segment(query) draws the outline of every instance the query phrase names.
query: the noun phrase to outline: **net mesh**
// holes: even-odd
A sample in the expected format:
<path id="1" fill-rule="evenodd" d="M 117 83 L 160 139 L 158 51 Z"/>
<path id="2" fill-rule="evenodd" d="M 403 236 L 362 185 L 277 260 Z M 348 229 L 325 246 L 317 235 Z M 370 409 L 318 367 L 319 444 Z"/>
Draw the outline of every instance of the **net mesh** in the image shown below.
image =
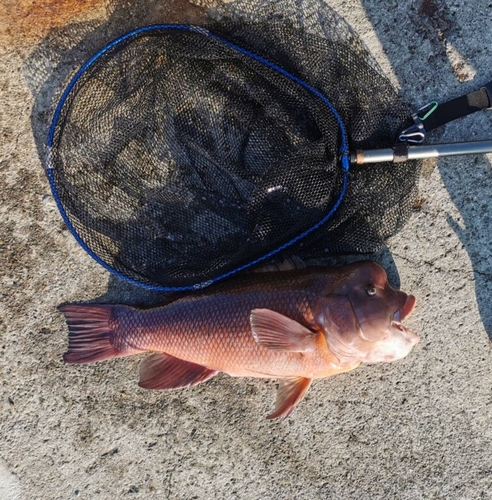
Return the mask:
<path id="1" fill-rule="evenodd" d="M 62 103 L 52 133 L 49 164 L 57 196 L 70 225 L 90 252 L 119 274 L 146 285 L 174 288 L 200 285 L 239 268 L 292 241 L 326 217 L 340 196 L 344 175 L 340 163 L 341 128 L 334 114 L 318 96 L 284 74 L 202 31 L 162 27 L 137 33 L 104 50 L 78 77 Z M 350 148 L 390 147 L 408 117 L 409 112 L 360 40 L 334 12 L 322 5 L 298 18 L 288 11 L 296 2 L 239 2 L 213 12 L 206 28 L 277 65 L 322 93 L 334 106 L 346 127 Z M 289 251 L 309 259 L 327 255 L 374 252 L 407 221 L 416 193 L 419 162 L 354 167 L 350 168 L 348 188 L 341 204 L 325 225 L 289 247 Z"/>

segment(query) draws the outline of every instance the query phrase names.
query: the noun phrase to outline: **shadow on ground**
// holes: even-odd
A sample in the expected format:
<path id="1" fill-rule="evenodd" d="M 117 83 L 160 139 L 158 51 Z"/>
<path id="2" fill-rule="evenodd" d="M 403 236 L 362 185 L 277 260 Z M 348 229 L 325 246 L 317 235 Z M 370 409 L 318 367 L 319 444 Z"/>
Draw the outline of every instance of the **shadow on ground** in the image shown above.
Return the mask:
<path id="1" fill-rule="evenodd" d="M 477 68 L 470 66 L 481 59 L 480 52 L 466 45 L 467 35 L 462 33 L 451 6 L 443 0 L 413 0 L 402 7 L 393 2 L 383 18 L 377 0 L 361 0 L 400 84 L 404 98 L 416 109 L 434 99 L 442 102 L 473 91 L 491 80 L 492 76 L 489 65 Z M 473 269 L 476 297 L 482 321 L 488 336 L 492 340 L 492 311 L 490 307 L 490 294 L 492 290 L 490 223 L 492 215 L 489 202 L 492 191 L 491 168 L 485 157 L 472 156 L 450 159 L 438 159 L 437 166 L 443 182 L 454 204 L 459 211 L 462 221 L 456 222 L 450 214 L 442 214 L 467 251 Z M 492 124 L 488 112 L 481 112 L 457 121 L 429 134 L 427 143 L 454 142 L 473 140 L 489 140 L 492 135 Z M 402 15 L 409 18 L 416 32 L 423 35 L 427 46 L 419 46 L 412 32 L 401 32 L 401 38 L 396 41 L 392 37 L 395 24 Z M 422 58 L 421 71 L 426 73 L 426 77 L 409 72 L 410 65 L 404 63 L 407 58 Z M 420 82 L 428 82 L 428 71 L 434 72 L 435 88 L 423 87 Z M 400 40 L 408 40 L 408 44 L 402 44 Z M 484 4 L 485 11 L 491 7 Z M 463 168 L 467 162 L 471 167 Z"/>

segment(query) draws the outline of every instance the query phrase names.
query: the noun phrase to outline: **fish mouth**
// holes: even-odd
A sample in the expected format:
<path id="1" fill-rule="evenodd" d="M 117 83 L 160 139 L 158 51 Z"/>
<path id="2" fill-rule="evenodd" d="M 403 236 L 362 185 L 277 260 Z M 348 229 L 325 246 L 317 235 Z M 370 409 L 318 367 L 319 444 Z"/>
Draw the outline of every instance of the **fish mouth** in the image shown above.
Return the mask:
<path id="1" fill-rule="evenodd" d="M 393 316 L 393 320 L 400 323 L 404 321 L 412 312 L 414 308 L 416 303 L 416 299 L 413 295 L 409 295 L 406 300 L 403 306 L 399 310 L 395 312 Z"/>
<path id="2" fill-rule="evenodd" d="M 402 332 L 409 340 L 416 344 L 420 341 L 420 337 L 402 324 L 402 323 L 412 312 L 414 308 L 416 303 L 416 299 L 413 295 L 409 295 L 406 300 L 403 306 L 393 314 L 393 317 L 391 322 L 391 326 Z"/>

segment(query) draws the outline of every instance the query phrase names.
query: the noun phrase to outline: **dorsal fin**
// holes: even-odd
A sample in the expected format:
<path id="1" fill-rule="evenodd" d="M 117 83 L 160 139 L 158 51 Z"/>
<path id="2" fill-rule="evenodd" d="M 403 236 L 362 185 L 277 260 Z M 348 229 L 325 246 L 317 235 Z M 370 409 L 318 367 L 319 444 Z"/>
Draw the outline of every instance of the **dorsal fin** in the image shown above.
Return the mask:
<path id="1" fill-rule="evenodd" d="M 281 261 L 275 261 L 257 268 L 252 271 L 257 272 L 264 272 L 281 271 L 285 271 L 299 269 L 304 269 L 308 267 L 304 261 L 299 257 L 294 255 Z"/>

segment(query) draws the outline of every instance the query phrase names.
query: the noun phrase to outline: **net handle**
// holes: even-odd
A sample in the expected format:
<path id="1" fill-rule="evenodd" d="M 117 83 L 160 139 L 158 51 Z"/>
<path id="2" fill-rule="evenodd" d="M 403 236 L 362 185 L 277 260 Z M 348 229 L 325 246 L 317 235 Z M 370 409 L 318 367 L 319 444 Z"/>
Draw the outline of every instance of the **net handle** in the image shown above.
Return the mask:
<path id="1" fill-rule="evenodd" d="M 430 102 L 415 112 L 412 116 L 413 123 L 399 134 L 398 140 L 393 148 L 368 150 L 358 150 L 350 152 L 350 163 L 357 165 L 370 164 L 384 162 L 391 162 L 396 163 L 411 160 L 463 155 L 492 153 L 492 140 L 474 141 L 421 146 L 425 139 L 426 133 L 449 122 L 478 111 L 492 109 L 492 81 L 477 90 L 451 100 L 440 105 L 435 101 Z"/>
<path id="2" fill-rule="evenodd" d="M 492 153 L 492 140 L 485 140 L 483 141 L 476 141 L 441 144 L 422 146 L 408 146 L 406 155 L 402 160 L 395 148 L 378 149 L 370 150 L 358 150 L 351 152 L 351 164 L 356 165 L 370 164 L 386 162 L 392 162 L 396 163 L 401 161 L 422 159 L 464 155 Z"/>

